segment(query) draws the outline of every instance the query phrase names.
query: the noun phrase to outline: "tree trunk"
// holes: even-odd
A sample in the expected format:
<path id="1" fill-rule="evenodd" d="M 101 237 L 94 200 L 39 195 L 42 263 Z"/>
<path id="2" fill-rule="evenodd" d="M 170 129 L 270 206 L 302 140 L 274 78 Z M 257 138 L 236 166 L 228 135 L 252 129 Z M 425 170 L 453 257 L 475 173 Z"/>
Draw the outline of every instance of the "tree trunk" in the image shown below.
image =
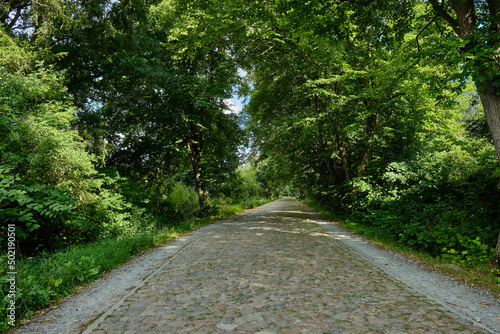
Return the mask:
<path id="1" fill-rule="evenodd" d="M 199 145 L 195 143 L 188 143 L 188 149 L 190 154 L 190 158 L 195 178 L 195 188 L 198 195 L 200 209 L 203 209 L 206 205 L 206 195 L 203 189 L 202 179 L 201 174 L 202 176 L 201 157 L 201 152 L 198 147 Z"/>
<path id="2" fill-rule="evenodd" d="M 491 259 L 491 263 L 495 268 L 499 268 L 500 266 L 500 233 L 499 233 L 497 242 L 496 249 Z"/>
<path id="3" fill-rule="evenodd" d="M 207 203 L 206 200 L 207 195 L 205 191 L 202 179 L 202 153 L 204 148 L 205 140 L 204 132 L 202 127 L 193 121 L 189 121 L 190 131 L 190 138 L 187 143 L 187 147 L 189 151 L 191 161 L 195 178 L 195 187 L 198 195 L 200 210 L 203 210 Z M 199 110 L 199 119 L 201 124 L 203 124 L 205 119 L 205 115 L 206 111 L 204 107 Z M 194 114 L 195 109 L 193 105 L 190 105 L 191 108 Z"/>
<path id="4" fill-rule="evenodd" d="M 491 135 L 492 135 L 493 141 L 499 161 L 500 161 L 500 96 L 493 93 L 489 93 L 481 92 L 479 88 L 479 94 L 487 121 Z"/>
<path id="5" fill-rule="evenodd" d="M 338 186 L 342 185 L 342 177 L 341 175 L 342 167 L 337 167 L 338 165 L 331 156 L 327 160 L 327 164 L 330 176 L 331 181 L 334 186 Z"/>
<path id="6" fill-rule="evenodd" d="M 490 131 L 492 136 L 498 159 L 500 160 L 500 96 L 495 94 L 487 93 L 483 92 L 479 92 L 479 94 Z M 495 252 L 492 257 L 491 261 L 494 266 L 498 267 L 500 263 L 500 234 L 499 234 Z M 497 186 L 500 190 L 500 180 Z"/>
<path id="7" fill-rule="evenodd" d="M 366 131 L 367 135 L 367 143 L 364 150 L 360 164 L 357 171 L 357 177 L 363 177 L 369 164 L 371 152 L 373 148 L 374 132 L 378 124 L 380 116 L 379 112 L 369 115 L 367 121 Z"/>
<path id="8" fill-rule="evenodd" d="M 341 159 L 345 173 L 346 178 L 348 183 L 349 182 L 350 182 L 351 177 L 350 176 L 350 168 L 349 159 L 343 139 L 343 137 L 339 134 L 337 134 L 335 138 L 339 151 L 340 151 Z"/>

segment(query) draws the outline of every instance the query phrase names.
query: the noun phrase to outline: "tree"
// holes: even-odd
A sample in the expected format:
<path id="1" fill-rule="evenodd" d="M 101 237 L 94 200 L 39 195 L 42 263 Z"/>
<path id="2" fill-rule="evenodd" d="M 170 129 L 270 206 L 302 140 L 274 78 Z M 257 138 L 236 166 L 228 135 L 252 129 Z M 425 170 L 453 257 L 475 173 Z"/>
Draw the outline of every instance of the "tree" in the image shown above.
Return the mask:
<path id="1" fill-rule="evenodd" d="M 185 166 L 186 157 L 193 170 L 194 183 L 199 195 L 201 208 L 206 205 L 207 184 L 212 177 L 206 173 L 214 165 L 236 168 L 235 153 L 241 140 L 241 130 L 234 115 L 226 114 L 224 99 L 229 98 L 239 81 L 235 47 L 236 36 L 243 32 L 241 22 L 232 18 L 228 8 L 216 6 L 209 2 L 184 2 L 167 0 L 150 7 L 148 2 L 124 2 L 112 4 L 109 12 L 100 14 L 79 29 L 63 30 L 56 36 L 55 51 L 69 54 L 57 62 L 60 68 L 68 69 L 70 91 L 78 98 L 77 102 L 81 109 L 79 126 L 94 153 L 106 156 L 107 163 L 128 171 L 152 184 L 166 180 Z M 97 31 L 101 31 L 97 42 L 94 37 Z M 204 151 L 210 152 L 210 156 L 204 157 Z"/>
<path id="2" fill-rule="evenodd" d="M 234 116 L 224 113 L 226 107 L 224 100 L 231 96 L 233 89 L 239 82 L 238 69 L 235 56 L 235 46 L 240 35 L 244 31 L 241 22 L 236 18 L 232 17 L 229 8 L 217 5 L 209 1 L 198 2 L 165 0 L 152 8 L 152 26 L 156 40 L 159 41 L 158 53 L 167 55 L 163 64 L 164 78 L 167 74 L 171 86 L 160 86 L 156 88 L 157 93 L 163 96 L 163 110 L 179 119 L 171 125 L 177 138 L 176 144 L 184 146 L 188 153 L 193 171 L 201 209 L 208 203 L 205 182 L 209 181 L 204 176 L 204 152 L 209 149 L 215 158 L 223 147 L 229 149 L 222 153 L 226 156 L 236 149 L 240 139 L 237 133 L 241 132 Z"/>
<path id="3" fill-rule="evenodd" d="M 254 28 L 253 46 L 250 56 L 254 62 L 254 91 L 247 111 L 252 115 L 256 133 L 264 136 L 256 144 L 269 155 L 293 154 L 290 164 L 295 166 L 292 170 L 303 171 L 301 176 L 317 174 L 318 192 L 326 194 L 330 187 L 344 185 L 354 178 L 365 176 L 376 150 L 390 144 L 385 139 L 395 127 L 401 127 L 406 117 L 409 126 L 412 114 L 408 112 L 408 100 L 403 99 L 410 87 L 402 70 L 408 48 L 408 41 L 403 38 L 405 31 L 398 28 L 396 23 L 405 6 L 396 6 L 388 11 L 383 6 L 365 9 L 346 2 L 331 4 L 312 2 L 305 4 L 277 2 L 265 5 L 269 15 Z M 350 29 L 342 28 L 342 22 L 350 22 Z M 421 114 L 413 113 L 413 124 Z M 328 33 L 321 31 L 326 26 Z"/>
<path id="4" fill-rule="evenodd" d="M 455 48 L 460 52 L 460 59 L 468 72 L 472 74 L 480 98 L 496 151 L 498 159 L 500 164 L 500 68 L 499 64 L 500 50 L 500 1 L 496 0 L 481 1 L 467 0 L 451 0 L 440 3 L 436 0 L 428 0 L 437 15 L 447 22 L 458 38 L 454 43 Z M 493 257 L 493 262 L 500 265 L 500 235 L 499 233 L 496 253 Z M 498 187 L 500 188 L 500 181 Z"/>
<path id="5" fill-rule="evenodd" d="M 51 67 L 35 61 L 38 57 L 37 53 L 29 48 L 19 47 L 19 41 L 9 36 L 0 28 L 0 75 L 2 79 L 0 86 L 0 155 L 0 216 L 2 233 L 6 230 L 6 221 L 16 223 L 18 239 L 23 242 L 23 252 L 30 253 L 40 245 L 49 248 L 54 245 L 63 243 L 62 234 L 67 233 L 67 241 L 74 241 L 85 237 L 80 234 L 83 221 L 75 213 L 76 202 L 87 196 L 92 184 L 92 179 L 96 173 L 93 167 L 93 157 L 87 154 L 81 139 L 73 127 L 76 110 L 62 82 L 62 75 Z"/>

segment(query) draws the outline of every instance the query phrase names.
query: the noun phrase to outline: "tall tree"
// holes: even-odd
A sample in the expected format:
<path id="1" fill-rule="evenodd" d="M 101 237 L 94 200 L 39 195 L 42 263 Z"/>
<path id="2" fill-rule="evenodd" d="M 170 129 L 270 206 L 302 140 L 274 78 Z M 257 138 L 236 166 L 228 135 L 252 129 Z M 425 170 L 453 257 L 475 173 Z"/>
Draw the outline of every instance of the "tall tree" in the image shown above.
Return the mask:
<path id="1" fill-rule="evenodd" d="M 461 55 L 460 59 L 464 64 L 466 68 L 472 75 L 480 97 L 500 163 L 500 67 L 499 63 L 500 51 L 500 1 L 496 0 L 481 1 L 467 0 L 454 0 L 444 1 L 440 3 L 436 0 L 428 0 L 437 15 L 443 19 L 453 30 L 458 38 L 454 45 Z"/>
<path id="2" fill-rule="evenodd" d="M 224 112 L 227 107 L 223 101 L 231 96 L 234 88 L 239 82 L 237 58 L 237 43 L 244 31 L 244 26 L 232 10 L 234 5 L 220 6 L 210 1 L 186 1 L 166 0 L 152 8 L 152 17 L 157 38 L 163 51 L 170 55 L 170 63 L 168 71 L 172 74 L 176 85 L 174 90 L 161 89 L 170 96 L 165 106 L 181 118 L 177 125 L 178 142 L 187 149 L 193 171 L 201 209 L 207 204 L 207 180 L 204 176 L 204 153 L 209 147 L 214 157 L 219 150 L 215 149 L 225 147 L 230 150 L 223 153 L 228 154 L 239 145 L 241 131 L 234 116 Z"/>
<path id="3" fill-rule="evenodd" d="M 451 0 L 439 2 L 435 0 L 428 0 L 436 14 L 445 21 L 453 30 L 458 38 L 454 45 L 461 55 L 460 60 L 464 63 L 467 70 L 471 73 L 476 86 L 493 140 L 499 162 L 500 164 L 500 66 L 499 62 L 500 56 L 500 0 L 494 0 L 481 1 L 477 0 Z M 496 265 L 500 265 L 500 233 L 493 261 Z M 500 181 L 498 187 L 500 188 Z"/>
<path id="4" fill-rule="evenodd" d="M 407 45 L 401 37 L 405 33 L 395 26 L 405 6 L 395 6 L 394 11 L 385 10 L 383 6 L 366 9 L 346 2 L 331 3 L 309 2 L 305 4 L 275 2 L 274 7 L 268 3 L 264 11 L 269 13 L 254 31 L 255 35 L 251 57 L 254 61 L 255 88 L 248 110 L 252 114 L 257 131 L 263 127 L 263 132 L 262 148 L 276 146 L 270 150 L 280 154 L 289 151 L 296 156 L 291 163 L 311 167 L 319 174 L 319 187 L 323 193 L 332 185 L 341 185 L 357 177 L 364 176 L 370 164 L 374 150 L 383 146 L 385 137 L 398 113 L 400 122 L 407 114 L 404 106 L 408 104 L 402 98 L 405 94 L 402 71 Z M 284 137 L 297 139 L 286 145 L 282 141 Z M 342 27 L 342 22 L 350 22 L 349 28 Z"/>

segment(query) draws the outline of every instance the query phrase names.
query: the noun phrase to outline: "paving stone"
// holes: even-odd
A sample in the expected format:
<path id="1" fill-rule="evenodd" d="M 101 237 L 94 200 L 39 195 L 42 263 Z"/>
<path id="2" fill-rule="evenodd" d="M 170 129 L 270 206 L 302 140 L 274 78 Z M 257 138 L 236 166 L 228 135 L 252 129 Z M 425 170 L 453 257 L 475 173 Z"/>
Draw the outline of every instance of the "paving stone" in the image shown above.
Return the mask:
<path id="1" fill-rule="evenodd" d="M 261 334 L 324 333 L 342 334 L 347 333 L 485 333 L 481 329 L 461 320 L 432 301 L 416 293 L 404 284 L 392 278 L 379 268 L 346 248 L 326 233 L 294 199 L 284 199 L 265 206 L 258 211 L 219 222 L 202 232 L 202 238 L 192 243 L 176 256 L 155 276 L 128 298 L 97 327 L 95 333 L 144 333 L 151 332 L 174 333 L 257 333 Z"/>

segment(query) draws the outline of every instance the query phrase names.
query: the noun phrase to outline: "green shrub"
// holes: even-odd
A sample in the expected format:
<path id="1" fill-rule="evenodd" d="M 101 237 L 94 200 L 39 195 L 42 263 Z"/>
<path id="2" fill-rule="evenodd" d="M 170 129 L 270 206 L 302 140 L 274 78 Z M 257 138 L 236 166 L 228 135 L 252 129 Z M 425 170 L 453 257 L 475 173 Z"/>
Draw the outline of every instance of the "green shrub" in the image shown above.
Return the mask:
<path id="1" fill-rule="evenodd" d="M 232 201 L 236 202 L 240 202 L 246 199 L 251 198 L 258 198 L 264 196 L 264 192 L 261 184 L 257 179 L 257 174 L 251 165 L 246 167 L 238 169 L 236 173 L 236 177 L 232 179 L 231 183 L 227 186 L 230 188 L 230 193 L 229 197 Z"/>
<path id="2" fill-rule="evenodd" d="M 488 148 L 472 141 L 461 146 L 452 145 L 449 150 L 422 155 L 411 161 L 389 163 L 382 172 L 353 180 L 348 186 L 333 188 L 330 197 L 335 203 L 331 206 L 342 212 L 349 213 L 355 222 L 365 227 L 361 229 L 370 234 L 379 234 L 382 239 L 389 239 L 403 247 L 421 252 L 459 264 L 473 266 L 486 265 L 492 249 L 495 245 L 500 228 L 500 193 L 496 187 L 497 180 L 493 177 L 496 166 L 491 160 L 492 154 Z"/>
<path id="3" fill-rule="evenodd" d="M 473 240 L 469 237 L 458 234 L 456 236 L 458 248 L 443 247 L 442 252 L 442 258 L 456 264 L 460 264 L 469 267 L 477 267 L 486 265 L 490 260 L 495 249 L 488 245 L 483 243 L 480 237 L 477 237 Z"/>
<path id="4" fill-rule="evenodd" d="M 63 84 L 63 75 L 52 68 L 34 60 L 35 56 L 30 50 L 25 50 L 1 29 L 0 34 L 0 74 L 2 83 L 0 87 L 0 186 L 0 233 L 5 234 L 5 227 L 8 222 L 16 224 L 16 232 L 19 249 L 25 253 L 32 255 L 43 249 L 53 250 L 64 246 L 89 240 L 88 229 L 92 228 L 90 222 L 78 216 L 76 208 L 79 201 L 87 196 L 92 187 L 96 172 L 93 167 L 94 157 L 88 154 L 82 139 L 74 127 L 77 111 Z"/>
<path id="5" fill-rule="evenodd" d="M 194 216 L 199 210 L 199 205 L 198 196 L 195 190 L 191 187 L 189 187 L 180 182 L 175 181 L 173 185 L 166 199 L 166 200 L 174 209 L 177 216 L 178 220 L 182 221 L 187 220 Z"/>
<path id="6" fill-rule="evenodd" d="M 0 233 L 6 236 L 7 222 L 16 225 L 16 237 L 20 247 L 26 254 L 30 254 L 39 249 L 55 249 L 62 246 L 82 241 L 85 222 L 83 218 L 78 216 L 75 210 L 77 203 L 67 189 L 57 189 L 50 185 L 40 184 L 31 179 L 23 178 L 17 173 L 12 172 L 14 167 L 0 166 L 0 220 L 2 224 L 0 228 Z M 4 240 L 0 236 L 0 241 Z"/>
<path id="7" fill-rule="evenodd" d="M 24 73 L 10 71 L 4 67 L 0 67 L 0 73 L 2 80 L 0 87 L 0 140 L 0 163 L 14 168 L 13 172 L 19 174 L 23 179 L 27 178 L 44 185 L 50 185 L 68 189 L 76 197 L 83 196 L 90 185 L 95 171 L 93 167 L 94 158 L 85 151 L 85 147 L 77 132 L 72 126 L 77 111 L 67 96 L 66 88 L 63 86 L 61 74 L 38 63 Z"/>

